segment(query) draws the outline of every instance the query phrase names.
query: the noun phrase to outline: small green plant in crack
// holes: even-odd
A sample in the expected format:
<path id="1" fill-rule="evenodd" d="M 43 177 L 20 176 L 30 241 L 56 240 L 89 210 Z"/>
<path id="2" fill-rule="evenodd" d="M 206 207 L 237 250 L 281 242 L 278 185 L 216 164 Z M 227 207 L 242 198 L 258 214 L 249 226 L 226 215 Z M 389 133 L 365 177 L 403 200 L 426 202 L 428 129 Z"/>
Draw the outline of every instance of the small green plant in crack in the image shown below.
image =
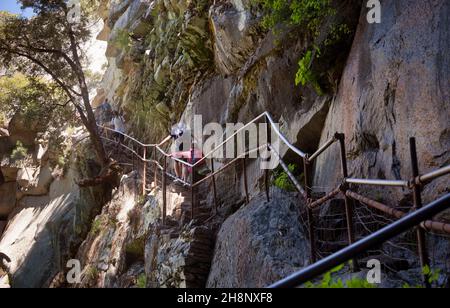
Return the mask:
<path id="1" fill-rule="evenodd" d="M 96 236 L 94 235 L 99 235 L 102 230 L 103 224 L 103 218 L 100 216 L 95 219 L 92 224 L 90 234 Z"/>
<path id="2" fill-rule="evenodd" d="M 130 35 L 132 35 L 132 33 L 131 33 L 126 30 L 120 29 L 122 30 L 118 30 L 117 34 L 114 40 L 113 39 L 113 44 L 118 48 L 126 51 L 130 51 L 131 47 L 131 40 Z"/>
<path id="3" fill-rule="evenodd" d="M 13 150 L 11 155 L 11 159 L 15 161 L 23 159 L 28 155 L 28 150 L 26 149 L 21 141 L 17 141 L 16 144 L 16 146 Z"/>
<path id="4" fill-rule="evenodd" d="M 281 168 L 280 168 L 275 171 L 274 176 L 273 185 L 283 190 L 288 191 L 295 191 L 295 187 L 290 179 L 288 174 Z M 297 170 L 297 166 L 294 164 L 289 164 L 288 169 L 291 173 L 295 174 Z"/>
<path id="5" fill-rule="evenodd" d="M 147 284 L 147 277 L 145 273 L 140 274 L 137 278 L 136 285 L 137 288 L 146 288 Z"/>
<path id="6" fill-rule="evenodd" d="M 312 282 L 307 282 L 305 285 L 306 288 L 365 288 L 375 288 L 376 286 L 370 283 L 365 279 L 357 277 L 353 277 L 345 281 L 340 278 L 333 277 L 337 274 L 343 270 L 346 264 L 343 264 L 331 270 L 324 275 L 320 281 L 314 283 Z"/>
<path id="7" fill-rule="evenodd" d="M 95 266 L 91 265 L 90 264 L 87 270 L 86 269 L 86 274 L 89 280 L 97 280 L 99 275 L 99 271 L 98 270 Z"/>
<path id="8" fill-rule="evenodd" d="M 425 265 L 422 270 L 422 274 L 427 277 L 427 281 L 431 287 L 436 288 L 445 288 L 445 285 L 440 284 L 440 281 L 442 277 L 441 270 L 439 269 L 435 269 L 431 268 L 429 265 Z M 403 288 L 407 289 L 412 288 L 424 288 L 424 286 L 418 285 L 414 285 L 414 286 L 407 283 L 403 284 Z"/>
<path id="9" fill-rule="evenodd" d="M 318 95 L 323 95 L 324 93 L 318 81 L 317 75 L 313 72 L 312 67 L 314 57 L 320 57 L 320 51 L 317 47 L 313 50 L 308 50 L 305 54 L 299 61 L 298 66 L 298 70 L 296 74 L 295 83 L 297 86 L 300 85 L 304 86 L 310 84 L 314 89 Z"/>

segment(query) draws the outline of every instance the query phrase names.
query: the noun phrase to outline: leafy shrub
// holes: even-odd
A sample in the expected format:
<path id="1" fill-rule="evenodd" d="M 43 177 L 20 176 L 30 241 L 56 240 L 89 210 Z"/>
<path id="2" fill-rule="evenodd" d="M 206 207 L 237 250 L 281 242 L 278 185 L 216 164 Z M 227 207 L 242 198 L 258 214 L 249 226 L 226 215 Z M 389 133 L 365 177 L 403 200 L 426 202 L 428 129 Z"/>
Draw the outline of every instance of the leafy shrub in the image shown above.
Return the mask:
<path id="1" fill-rule="evenodd" d="M 300 85 L 300 84 L 304 86 L 308 84 L 311 84 L 318 95 L 323 95 L 323 91 L 318 81 L 317 75 L 316 75 L 311 68 L 315 52 L 308 50 L 304 56 L 300 60 L 298 64 L 299 68 L 296 74 L 295 83 L 296 85 Z M 320 50 L 316 49 L 316 53 Z"/>
<path id="2" fill-rule="evenodd" d="M 331 47 L 338 44 L 347 36 L 352 32 L 347 24 L 340 24 L 333 22 L 325 25 L 324 21 L 328 17 L 336 14 L 335 8 L 333 8 L 331 0 L 254 0 L 257 4 L 261 5 L 264 10 L 264 16 L 262 20 L 262 26 L 267 30 L 271 30 L 277 33 L 280 25 L 284 25 L 300 29 L 304 33 L 314 42 L 323 31 L 327 35 L 319 44 L 323 47 Z M 313 71 L 313 65 L 315 61 L 321 59 L 321 55 L 317 46 L 311 50 L 307 50 L 300 59 L 298 63 L 298 70 L 295 77 L 295 85 L 311 86 L 319 96 L 325 93 L 319 83 L 319 75 Z"/>
<path id="3" fill-rule="evenodd" d="M 91 280 L 97 280 L 99 275 L 99 271 L 98 270 L 95 266 L 91 265 L 90 265 L 86 271 L 86 273 L 87 277 Z"/>
<path id="4" fill-rule="evenodd" d="M 101 217 L 97 217 L 93 222 L 92 224 L 90 233 L 93 235 L 97 235 L 101 232 L 103 224 L 103 218 Z"/>
<path id="5" fill-rule="evenodd" d="M 308 288 L 375 288 L 376 286 L 369 283 L 364 279 L 356 277 L 352 277 L 351 279 L 344 281 L 340 278 L 337 279 L 332 276 L 339 272 L 343 269 L 345 265 L 343 264 L 328 272 L 323 276 L 322 280 L 316 283 L 308 282 L 304 285 Z"/>
<path id="6" fill-rule="evenodd" d="M 11 159 L 14 160 L 19 160 L 23 159 L 28 155 L 28 151 L 24 146 L 21 141 L 17 141 L 16 146 L 13 150 L 11 155 Z"/>
<path id="7" fill-rule="evenodd" d="M 282 169 L 277 169 L 279 170 L 275 171 L 273 185 L 274 185 L 279 188 L 288 191 L 295 191 L 295 187 L 289 177 L 287 173 Z M 291 173 L 295 173 L 295 172 L 297 168 L 295 164 L 289 164 L 288 168 Z"/>
<path id="8" fill-rule="evenodd" d="M 128 52 L 131 48 L 131 43 L 130 34 L 127 30 L 121 29 L 120 31 L 119 29 L 116 37 L 113 42 L 113 43 L 117 48 L 122 49 Z"/>
<path id="9" fill-rule="evenodd" d="M 297 26 L 303 26 L 311 32 L 317 34 L 320 23 L 326 16 L 335 13 L 331 6 L 331 0 L 254 0 L 258 3 L 262 5 L 266 12 L 262 22 L 263 27 L 268 30 L 273 30 L 278 24 L 285 24 Z"/>
<path id="10" fill-rule="evenodd" d="M 422 274 L 428 277 L 428 283 L 429 283 L 431 287 L 438 288 L 444 288 L 445 286 L 440 283 L 442 278 L 441 271 L 440 269 L 433 269 L 426 265 L 422 270 Z M 419 285 L 417 285 L 413 286 L 407 283 L 405 283 L 402 287 L 406 289 L 411 288 L 424 288 L 423 286 Z"/>
<path id="11" fill-rule="evenodd" d="M 139 288 L 146 288 L 147 284 L 147 278 L 145 273 L 144 273 L 140 275 L 139 275 L 137 279 L 136 286 Z"/>

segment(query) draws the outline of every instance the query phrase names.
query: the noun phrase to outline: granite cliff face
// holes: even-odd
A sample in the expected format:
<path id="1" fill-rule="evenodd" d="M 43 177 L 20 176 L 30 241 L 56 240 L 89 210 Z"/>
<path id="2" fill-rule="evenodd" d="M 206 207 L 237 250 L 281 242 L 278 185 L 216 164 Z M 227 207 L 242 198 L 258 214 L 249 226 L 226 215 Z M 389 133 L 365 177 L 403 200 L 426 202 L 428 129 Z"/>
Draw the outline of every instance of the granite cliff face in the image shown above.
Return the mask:
<path id="1" fill-rule="evenodd" d="M 337 131 L 345 133 L 347 137 L 351 174 L 358 177 L 398 179 L 410 178 L 412 174 L 409 151 L 409 137 L 416 137 L 418 145 L 421 172 L 426 172 L 447 165 L 449 161 L 449 130 L 450 100 L 449 57 L 446 51 L 450 49 L 448 16 L 450 5 L 445 1 L 433 1 L 425 4 L 419 1 L 384 1 L 383 6 L 383 22 L 379 25 L 368 25 L 362 16 L 342 77 L 339 88 L 332 102 L 321 135 L 321 143 Z M 321 158 L 315 169 L 315 182 L 320 186 L 336 180 L 339 176 L 340 164 L 331 158 L 338 153 L 333 150 Z M 448 192 L 449 182 L 444 178 L 425 189 L 426 203 L 442 193 Z"/>
<path id="2" fill-rule="evenodd" d="M 347 1 L 341 4 L 337 16 L 352 27 L 346 43 L 331 51 L 331 58 L 325 60 L 324 68 L 329 76 L 329 87 L 321 97 L 309 87 L 295 87 L 294 80 L 299 58 L 312 43 L 300 33 L 274 35 L 261 29 L 262 11 L 249 0 L 203 1 L 127 1 L 117 7 L 105 2 L 105 29 L 101 38 L 109 41 L 109 66 L 105 79 L 104 92 L 126 112 L 130 132 L 146 140 L 156 141 L 164 135 L 169 124 L 179 121 L 190 123 L 196 113 L 202 115 L 204 123 L 247 122 L 264 111 L 270 112 L 279 123 L 284 134 L 297 146 L 310 153 L 338 131 L 346 134 L 350 172 L 353 177 L 398 179 L 411 177 L 408 137 L 417 137 L 421 171 L 425 172 L 449 163 L 449 54 L 449 4 L 442 0 L 427 2 L 425 6 L 422 1 L 382 1 L 382 24 L 369 24 L 366 20 L 366 1 Z M 247 254 L 247 249 L 260 251 L 255 256 L 254 264 L 265 264 L 269 255 L 263 251 L 279 250 L 287 255 L 289 248 L 267 246 L 272 242 L 258 241 L 258 232 L 240 232 L 237 239 L 233 222 L 259 228 L 258 215 L 265 217 L 266 203 L 258 203 L 230 216 L 220 228 L 207 286 L 228 285 L 262 286 L 278 278 L 280 272 L 264 276 L 242 276 L 248 269 L 244 263 L 227 258 L 229 243 L 239 241 L 244 249 L 235 251 L 236 260 Z M 318 160 L 313 169 L 314 186 L 327 190 L 340 183 L 342 177 L 337 146 Z M 218 179 L 218 185 L 230 188 L 218 194 L 225 209 L 227 204 L 238 204 L 243 197 L 242 170 L 236 168 Z M 382 200 L 411 200 L 411 196 L 403 190 L 370 190 L 365 192 Z M 261 190 L 261 173 L 256 163 L 249 163 L 250 195 L 257 196 Z M 424 194 L 426 202 L 448 191 L 448 179 L 443 179 L 426 188 Z M 114 45 L 119 29 L 132 33 L 128 50 L 118 50 Z M 301 165 L 300 161 L 282 149 L 285 160 Z M 302 266 L 306 263 L 289 260 L 286 266 Z M 262 247 L 255 248 L 254 243 L 260 243 Z M 300 240 L 296 245 L 306 245 Z"/>
<path id="3" fill-rule="evenodd" d="M 144 1 L 138 0 L 114 1 L 102 0 L 99 13 L 105 24 L 97 39 L 107 41 L 108 68 L 92 105 L 98 105 L 107 97 L 126 115 L 128 133 L 145 142 L 156 142 L 166 136 L 170 125 L 180 121 L 190 124 L 195 114 L 202 114 L 204 123 L 247 122 L 267 110 L 280 125 L 282 131 L 291 142 L 310 154 L 336 132 L 345 133 L 351 177 L 405 179 L 411 176 L 408 137 L 417 137 L 421 172 L 426 172 L 450 163 L 450 78 L 450 13 L 450 3 L 445 0 L 387 0 L 382 2 L 382 21 L 379 25 L 366 23 L 366 1 L 350 0 L 341 2 L 335 18 L 347 22 L 351 30 L 341 45 L 332 50 L 325 50 L 324 62 L 319 65 L 327 84 L 322 96 L 308 86 L 296 86 L 294 81 L 299 59 L 314 43 L 300 32 L 282 31 L 276 35 L 261 28 L 262 9 L 249 0 L 164 0 Z M 267 203 L 261 191 L 264 187 L 258 162 L 248 162 L 248 169 L 251 203 L 244 207 L 243 171 L 241 167 L 231 168 L 217 180 L 219 191 L 219 212 L 214 218 L 183 225 L 178 221 L 188 221 L 187 199 L 184 192 L 171 188 L 169 203 L 171 211 L 168 226 L 160 226 L 161 193 L 156 189 L 143 199 L 135 193 L 140 184 L 124 181 L 100 213 L 97 206 L 85 202 L 91 217 L 98 214 L 80 249 L 70 255 L 81 260 L 83 271 L 82 280 L 76 287 L 179 287 L 264 286 L 309 263 L 308 244 L 298 195 L 276 190 L 272 201 Z M 342 179 L 338 149 L 333 147 L 313 165 L 314 187 L 326 190 L 336 187 Z M 362 191 L 381 201 L 399 200 L 403 204 L 412 200 L 408 191 L 386 189 L 382 191 L 370 188 Z M 425 203 L 449 191 L 448 177 L 424 189 Z M 406 264 L 396 265 L 403 273 L 397 281 L 417 278 L 417 265 L 408 254 Z M 212 207 L 211 187 L 204 186 L 200 209 L 209 215 Z M 10 244 L 9 236 L 21 215 L 15 214 L 0 243 L 0 251 Z M 439 247 L 439 258 L 445 261 L 449 256 L 448 241 L 433 241 L 433 247 Z M 0 201 L 0 218 L 4 210 L 10 214 L 13 195 L 7 194 Z M 283 147 L 280 152 L 287 162 L 301 165 L 300 160 Z M 45 278 L 52 280 L 56 273 L 53 269 L 36 278 L 35 285 L 44 285 Z M 65 268 L 53 281 L 53 286 L 68 286 L 58 278 L 65 276 Z M 45 204 L 52 204 L 60 195 L 52 195 L 53 181 Z M 319 214 L 325 217 L 333 212 L 335 204 L 330 204 Z M 7 182 L 0 187 L 0 195 L 12 189 Z M 342 218 L 332 227 L 338 229 L 342 223 Z M 333 238 L 343 240 L 345 231 Z M 267 272 L 257 271 L 266 266 Z"/>

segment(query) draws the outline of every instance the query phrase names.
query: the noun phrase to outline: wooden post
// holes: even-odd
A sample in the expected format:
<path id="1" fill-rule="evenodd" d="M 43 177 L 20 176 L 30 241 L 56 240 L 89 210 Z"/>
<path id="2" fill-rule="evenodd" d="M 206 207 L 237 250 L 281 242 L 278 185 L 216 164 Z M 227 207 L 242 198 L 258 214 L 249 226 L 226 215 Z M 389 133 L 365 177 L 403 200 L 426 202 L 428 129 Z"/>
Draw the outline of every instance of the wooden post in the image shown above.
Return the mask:
<path id="1" fill-rule="evenodd" d="M 245 156 L 243 159 L 243 165 L 244 181 L 244 185 L 246 200 L 246 204 L 249 204 L 250 199 L 249 198 L 248 180 L 247 175 L 247 165 L 246 161 L 247 159 Z"/>
<path id="2" fill-rule="evenodd" d="M 311 263 L 315 263 L 317 259 L 316 256 L 315 234 L 314 227 L 314 220 L 312 208 L 311 210 L 308 205 L 311 201 L 311 185 L 309 171 L 309 165 L 308 158 L 307 156 L 303 158 L 304 172 L 304 179 L 306 196 L 307 204 L 307 213 L 308 223 L 310 242 L 310 247 Z"/>
<path id="3" fill-rule="evenodd" d="M 418 253 L 422 269 L 426 267 L 429 267 L 430 263 L 427 249 L 425 233 L 422 228 L 418 227 L 416 233 L 418 245 Z M 416 138 L 410 138 L 410 154 L 411 158 L 412 174 L 414 179 L 419 176 L 419 168 L 417 155 L 416 142 Z M 413 185 L 413 191 L 414 209 L 418 210 L 422 208 L 421 188 L 414 180 Z M 423 280 L 425 288 L 430 288 L 429 275 L 423 275 Z"/>
<path id="4" fill-rule="evenodd" d="M 167 199 L 167 189 L 166 180 L 167 176 L 166 172 L 167 166 L 167 158 L 164 154 L 163 162 L 162 181 L 162 185 L 163 201 L 162 222 L 164 226 L 165 224 L 166 219 Z"/>
<path id="5" fill-rule="evenodd" d="M 216 215 L 218 212 L 218 206 L 217 195 L 217 191 L 215 177 L 214 173 L 215 173 L 214 159 L 212 157 L 211 159 L 211 163 L 212 181 L 213 191 L 214 203 L 215 211 Z"/>
<path id="6" fill-rule="evenodd" d="M 143 161 L 142 184 L 142 189 L 144 197 L 146 193 L 146 183 L 147 163 L 146 159 L 147 155 L 146 156 L 147 150 L 145 146 L 143 149 Z"/>
<path id="7" fill-rule="evenodd" d="M 346 217 L 347 227 L 347 234 L 349 246 L 355 242 L 354 226 L 353 219 L 353 200 L 346 195 L 347 185 L 343 185 L 343 191 L 345 206 Z M 341 160 L 341 164 L 343 176 L 344 179 L 348 178 L 348 169 L 346 153 L 345 140 L 345 134 L 336 134 L 336 139 L 339 140 Z M 352 270 L 355 272 L 359 270 L 358 262 L 356 257 L 352 261 Z"/>

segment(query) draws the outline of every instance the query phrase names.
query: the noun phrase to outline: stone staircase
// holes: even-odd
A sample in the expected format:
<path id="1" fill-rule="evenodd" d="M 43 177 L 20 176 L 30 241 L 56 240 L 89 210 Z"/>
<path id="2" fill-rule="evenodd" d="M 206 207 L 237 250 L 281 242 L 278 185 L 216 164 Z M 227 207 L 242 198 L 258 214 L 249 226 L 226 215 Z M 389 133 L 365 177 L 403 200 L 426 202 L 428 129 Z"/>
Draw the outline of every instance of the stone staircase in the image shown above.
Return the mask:
<path id="1" fill-rule="evenodd" d="M 209 273 L 214 252 L 215 236 L 217 230 L 205 223 L 212 218 L 214 211 L 212 207 L 208 206 L 207 198 L 210 193 L 208 185 L 205 183 L 195 188 L 193 201 L 190 188 L 166 176 L 167 192 L 172 194 L 176 194 L 180 196 L 182 201 L 175 204 L 171 214 L 166 217 L 165 225 L 160 225 L 160 241 L 167 242 L 173 239 L 182 239 L 185 243 L 182 248 L 184 261 L 183 274 L 185 283 L 187 288 L 201 288 L 205 287 Z M 139 165 L 127 151 L 118 151 L 115 145 L 107 145 L 106 149 L 109 154 L 112 154 L 115 159 L 121 163 L 130 165 L 124 168 L 124 172 L 140 170 L 132 170 L 135 168 L 140 169 Z M 151 184 L 154 180 L 154 168 L 147 168 L 147 183 Z M 158 171 L 156 187 L 162 188 L 162 180 L 161 173 Z M 192 220 L 192 203 L 194 200 L 194 214 Z"/>

